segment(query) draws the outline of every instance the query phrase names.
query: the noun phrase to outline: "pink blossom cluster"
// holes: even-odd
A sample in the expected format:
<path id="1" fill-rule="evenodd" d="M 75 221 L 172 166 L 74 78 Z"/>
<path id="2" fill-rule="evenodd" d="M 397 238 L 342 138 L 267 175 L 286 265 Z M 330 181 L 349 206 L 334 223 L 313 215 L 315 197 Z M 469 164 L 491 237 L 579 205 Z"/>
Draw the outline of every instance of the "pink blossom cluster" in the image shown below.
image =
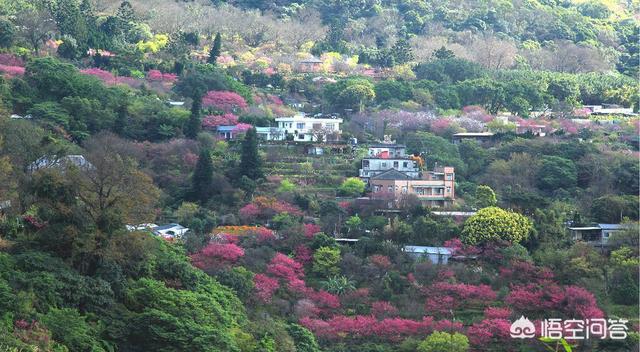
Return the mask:
<path id="1" fill-rule="evenodd" d="M 241 123 L 240 123 L 236 125 L 235 126 L 232 131 L 235 133 L 244 133 L 253 127 L 251 124 Z"/>
<path id="2" fill-rule="evenodd" d="M 485 308 L 484 313 L 485 318 L 490 319 L 509 319 L 512 314 L 512 313 L 511 309 L 507 308 L 493 307 L 489 307 Z"/>
<path id="3" fill-rule="evenodd" d="M 271 94 L 267 96 L 267 97 L 271 103 L 277 105 L 277 106 L 281 106 L 284 104 L 282 100 L 277 96 L 275 95 L 271 95 Z"/>
<path id="4" fill-rule="evenodd" d="M 219 126 L 227 126 L 234 125 L 238 124 L 238 116 L 231 113 L 226 113 L 222 115 L 211 115 L 205 116 L 202 120 L 202 128 L 215 128 Z"/>
<path id="5" fill-rule="evenodd" d="M 462 117 L 470 118 L 475 120 L 485 123 L 489 122 L 493 120 L 493 116 L 486 112 L 486 110 L 480 106 L 476 105 L 472 105 L 470 106 L 466 106 L 462 108 Z"/>
<path id="6" fill-rule="evenodd" d="M 0 53 L 0 65 L 13 66 L 17 66 L 24 67 L 24 61 L 18 57 L 14 55 L 10 54 Z"/>
<path id="7" fill-rule="evenodd" d="M 536 282 L 541 283 L 554 279 L 554 274 L 550 269 L 536 266 L 529 262 L 523 261 L 512 261 L 508 267 L 500 267 L 500 277 L 507 282 L 513 283 L 517 282 L 522 283 Z"/>
<path id="8" fill-rule="evenodd" d="M 319 225 L 315 224 L 304 224 L 303 226 L 304 230 L 304 234 L 306 238 L 311 238 L 316 234 L 321 232 L 321 228 Z"/>
<path id="9" fill-rule="evenodd" d="M 220 110 L 224 112 L 228 113 L 239 110 L 245 110 L 248 106 L 244 98 L 234 92 L 228 91 L 210 91 L 205 94 L 202 100 L 203 107 L 212 107 Z"/>
<path id="10" fill-rule="evenodd" d="M 240 216 L 249 222 L 259 218 L 262 219 L 268 219 L 277 214 L 282 213 L 288 213 L 295 216 L 301 216 L 303 211 L 291 204 L 272 197 L 259 196 L 254 198 L 253 202 L 246 205 L 242 208 L 239 211 Z"/>
<path id="11" fill-rule="evenodd" d="M 398 315 L 398 309 L 390 303 L 385 301 L 377 301 L 372 303 L 371 308 L 371 314 L 378 318 L 392 317 Z"/>
<path id="12" fill-rule="evenodd" d="M 472 344 L 478 346 L 485 346 L 493 341 L 502 343 L 511 341 L 510 332 L 511 321 L 504 319 L 485 319 L 480 322 L 475 323 L 467 329 L 467 335 Z"/>
<path id="13" fill-rule="evenodd" d="M 7 77 L 11 78 L 16 76 L 20 76 L 24 75 L 25 71 L 25 68 L 21 66 L 12 66 L 0 64 L 0 72 L 3 72 Z"/>
<path id="14" fill-rule="evenodd" d="M 296 260 L 301 263 L 303 264 L 307 264 L 312 262 L 313 258 L 313 251 L 307 246 L 303 244 L 297 245 L 294 251 Z"/>
<path id="15" fill-rule="evenodd" d="M 556 311 L 563 312 L 566 316 L 576 318 L 599 318 L 604 316 L 603 312 L 598 308 L 596 300 L 593 294 L 583 288 L 576 286 L 568 286 L 564 288 L 554 283 L 549 283 L 545 285 L 541 285 L 532 283 L 521 285 L 514 285 L 504 301 L 514 308 L 520 311 L 525 312 L 542 309 L 549 311 Z"/>
<path id="16" fill-rule="evenodd" d="M 304 271 L 302 265 L 293 259 L 281 253 L 277 253 L 272 259 L 270 263 L 267 267 L 267 273 L 271 274 L 271 275 L 286 281 L 292 281 L 298 279 L 302 279 L 304 276 Z"/>
<path id="17" fill-rule="evenodd" d="M 465 244 L 458 238 L 454 238 L 444 242 L 443 246 L 448 248 L 452 250 L 452 255 L 459 255 L 463 256 L 468 255 L 478 255 L 481 251 L 480 249 L 474 246 L 470 246 Z"/>
<path id="18" fill-rule="evenodd" d="M 272 297 L 275 292 L 279 287 L 279 283 L 277 279 L 269 277 L 263 274 L 256 274 L 254 277 L 254 286 L 256 293 L 257 298 L 262 302 L 267 303 L 271 301 Z"/>
<path id="19" fill-rule="evenodd" d="M 177 80 L 178 76 L 176 74 L 170 73 L 164 73 L 159 70 L 149 70 L 147 73 L 147 80 L 152 81 L 159 81 L 167 83 L 173 83 Z"/>
<path id="20" fill-rule="evenodd" d="M 425 303 L 425 310 L 436 313 L 445 314 L 450 310 L 458 307 L 463 304 L 488 304 L 495 300 L 497 295 L 489 286 L 485 285 L 453 284 L 445 282 L 438 282 L 426 288 L 422 291 L 428 296 Z"/>
<path id="21" fill-rule="evenodd" d="M 447 327 L 452 328 L 448 331 L 462 331 L 462 324 L 458 322 L 454 323 L 447 321 L 437 322 L 431 317 L 425 317 L 420 321 L 398 318 L 388 318 L 379 320 L 372 316 L 348 316 L 338 315 L 327 320 L 313 319 L 308 317 L 300 319 L 300 324 L 306 327 L 319 337 L 327 339 L 336 339 L 347 337 L 354 339 L 371 338 L 388 341 L 398 341 L 408 336 L 424 336 L 435 330 L 440 330 Z"/>
<path id="22" fill-rule="evenodd" d="M 203 270 L 220 266 L 234 263 L 245 254 L 244 249 L 233 243 L 211 243 L 191 256 L 191 258 L 193 265 Z"/>
<path id="23" fill-rule="evenodd" d="M 108 85 L 124 84 L 134 88 L 140 87 L 141 83 L 140 81 L 132 77 L 116 76 L 112 73 L 108 71 L 97 68 L 89 68 L 87 69 L 80 70 L 81 73 L 94 76 L 98 78 Z"/>

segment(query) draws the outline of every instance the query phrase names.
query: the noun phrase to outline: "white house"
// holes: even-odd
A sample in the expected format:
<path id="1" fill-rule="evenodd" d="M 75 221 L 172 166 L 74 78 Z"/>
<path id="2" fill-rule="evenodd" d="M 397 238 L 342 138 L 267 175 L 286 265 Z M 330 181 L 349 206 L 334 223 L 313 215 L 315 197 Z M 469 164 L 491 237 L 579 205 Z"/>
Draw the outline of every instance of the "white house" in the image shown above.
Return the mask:
<path id="1" fill-rule="evenodd" d="M 369 147 L 368 152 L 368 156 L 372 157 L 383 156 L 387 155 L 392 158 L 397 157 L 406 157 L 406 146 L 398 144 L 378 143 L 380 144 L 374 144 Z"/>
<path id="2" fill-rule="evenodd" d="M 421 173 L 416 161 L 405 157 L 387 158 L 373 157 L 363 158 L 361 163 L 360 176 L 365 182 L 370 178 L 371 178 L 391 169 L 394 169 L 404 174 L 410 178 L 418 178 Z"/>
<path id="3" fill-rule="evenodd" d="M 181 238 L 187 231 L 188 233 L 189 229 L 179 224 L 175 223 L 174 223 L 153 227 L 151 229 L 155 235 L 160 236 L 166 239 Z"/>
<path id="4" fill-rule="evenodd" d="M 449 259 L 452 255 L 452 249 L 445 247 L 439 247 L 417 246 L 404 246 L 403 251 L 408 254 L 412 257 L 416 259 L 427 259 L 434 264 L 447 264 Z"/>
<path id="5" fill-rule="evenodd" d="M 339 141 L 341 133 L 340 124 L 344 121 L 340 118 L 320 118 L 308 117 L 303 114 L 299 114 L 289 117 L 280 117 L 275 119 L 278 124 L 278 128 L 283 131 L 284 135 L 293 135 L 293 141 L 313 142 L 321 140 L 324 141 Z"/>
<path id="6" fill-rule="evenodd" d="M 629 228 L 629 225 L 623 224 L 607 224 L 601 223 L 593 226 L 571 227 L 568 228 L 571 234 L 571 238 L 575 241 L 583 241 L 595 247 L 605 247 L 609 245 L 608 242 L 611 236 L 617 232 L 622 231 Z"/>

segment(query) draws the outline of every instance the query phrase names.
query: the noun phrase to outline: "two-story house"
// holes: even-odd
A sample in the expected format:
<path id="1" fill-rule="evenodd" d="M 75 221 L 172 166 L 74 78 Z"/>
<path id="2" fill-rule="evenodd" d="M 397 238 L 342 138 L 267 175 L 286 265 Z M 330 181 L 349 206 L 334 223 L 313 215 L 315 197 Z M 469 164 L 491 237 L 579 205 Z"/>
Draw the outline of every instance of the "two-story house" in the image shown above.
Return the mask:
<path id="1" fill-rule="evenodd" d="M 310 142 L 323 141 L 339 141 L 341 133 L 340 124 L 344 121 L 340 118 L 320 118 L 308 117 L 303 114 L 299 114 L 291 117 L 280 117 L 275 119 L 278 124 L 278 128 L 286 135 L 292 135 L 294 141 Z"/>
<path id="2" fill-rule="evenodd" d="M 388 158 L 375 156 L 377 157 L 369 157 L 365 158 L 361 161 L 360 178 L 367 183 L 369 179 L 389 170 L 395 170 L 410 178 L 418 178 L 420 175 L 420 170 L 416 161 L 406 157 L 390 157 Z"/>
<path id="3" fill-rule="evenodd" d="M 406 146 L 390 142 L 371 145 L 368 149 L 367 157 L 363 158 L 361 162 L 361 167 L 359 173 L 359 177 L 364 181 L 368 183 L 371 178 L 389 170 L 395 170 L 410 178 L 416 178 L 420 177 L 420 158 L 406 155 Z"/>
<path id="4" fill-rule="evenodd" d="M 451 205 L 455 199 L 455 173 L 453 167 L 437 167 L 432 171 L 425 171 L 421 173 L 420 177 L 414 178 L 394 169 L 389 170 L 374 176 L 369 179 L 369 183 L 372 199 L 384 199 L 392 201 L 396 203 L 406 196 L 413 195 L 422 202 L 425 206 L 436 207 L 443 207 Z"/>

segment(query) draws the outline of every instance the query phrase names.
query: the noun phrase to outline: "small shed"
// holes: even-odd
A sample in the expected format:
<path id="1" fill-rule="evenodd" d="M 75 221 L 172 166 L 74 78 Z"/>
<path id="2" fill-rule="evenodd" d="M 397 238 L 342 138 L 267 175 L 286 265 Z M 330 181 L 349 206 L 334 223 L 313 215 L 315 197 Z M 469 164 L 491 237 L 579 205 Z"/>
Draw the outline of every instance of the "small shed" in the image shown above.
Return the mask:
<path id="1" fill-rule="evenodd" d="M 403 251 L 408 254 L 415 259 L 427 259 L 434 264 L 447 264 L 449 259 L 452 255 L 452 249 L 445 247 L 440 247 L 418 246 L 404 246 Z"/>

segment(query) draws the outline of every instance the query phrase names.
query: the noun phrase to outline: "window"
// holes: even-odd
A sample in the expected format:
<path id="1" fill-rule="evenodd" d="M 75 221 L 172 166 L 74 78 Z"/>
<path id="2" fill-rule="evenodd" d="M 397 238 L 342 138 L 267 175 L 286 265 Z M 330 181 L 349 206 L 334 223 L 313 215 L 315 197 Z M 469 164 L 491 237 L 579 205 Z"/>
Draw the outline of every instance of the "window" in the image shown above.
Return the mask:
<path id="1" fill-rule="evenodd" d="M 402 194 L 407 194 L 408 188 L 407 190 L 407 186 L 403 186 L 402 189 Z"/>
<path id="2" fill-rule="evenodd" d="M 305 135 L 303 134 L 299 134 L 298 137 L 298 139 L 303 140 L 305 139 Z"/>
<path id="3" fill-rule="evenodd" d="M 374 185 L 374 193 L 378 193 L 380 189 L 380 186 L 376 185 Z"/>
<path id="4" fill-rule="evenodd" d="M 362 164 L 363 168 L 369 168 L 370 164 L 369 166 L 369 160 L 363 160 Z"/>
<path id="5" fill-rule="evenodd" d="M 449 194 L 451 193 L 451 187 L 447 186 L 446 189 L 446 193 Z"/>
<path id="6" fill-rule="evenodd" d="M 333 123 L 327 123 L 326 126 L 326 128 L 330 130 L 334 130 L 335 126 L 335 124 Z"/>
<path id="7" fill-rule="evenodd" d="M 448 181 L 452 181 L 453 179 L 453 174 L 449 173 L 447 174 L 446 175 L 446 180 Z"/>
<path id="8" fill-rule="evenodd" d="M 408 168 L 408 162 L 403 162 L 403 168 Z"/>
<path id="9" fill-rule="evenodd" d="M 387 163 L 386 162 L 382 162 L 381 165 L 381 166 L 383 169 L 387 167 Z"/>
<path id="10" fill-rule="evenodd" d="M 389 193 L 393 192 L 393 186 L 388 186 L 388 191 Z"/>
<path id="11" fill-rule="evenodd" d="M 393 167 L 396 168 L 398 168 L 399 164 L 399 162 L 398 161 L 394 161 L 393 163 Z"/>
<path id="12" fill-rule="evenodd" d="M 305 123 L 297 123 L 296 126 L 297 129 L 304 129 L 305 127 Z"/>

